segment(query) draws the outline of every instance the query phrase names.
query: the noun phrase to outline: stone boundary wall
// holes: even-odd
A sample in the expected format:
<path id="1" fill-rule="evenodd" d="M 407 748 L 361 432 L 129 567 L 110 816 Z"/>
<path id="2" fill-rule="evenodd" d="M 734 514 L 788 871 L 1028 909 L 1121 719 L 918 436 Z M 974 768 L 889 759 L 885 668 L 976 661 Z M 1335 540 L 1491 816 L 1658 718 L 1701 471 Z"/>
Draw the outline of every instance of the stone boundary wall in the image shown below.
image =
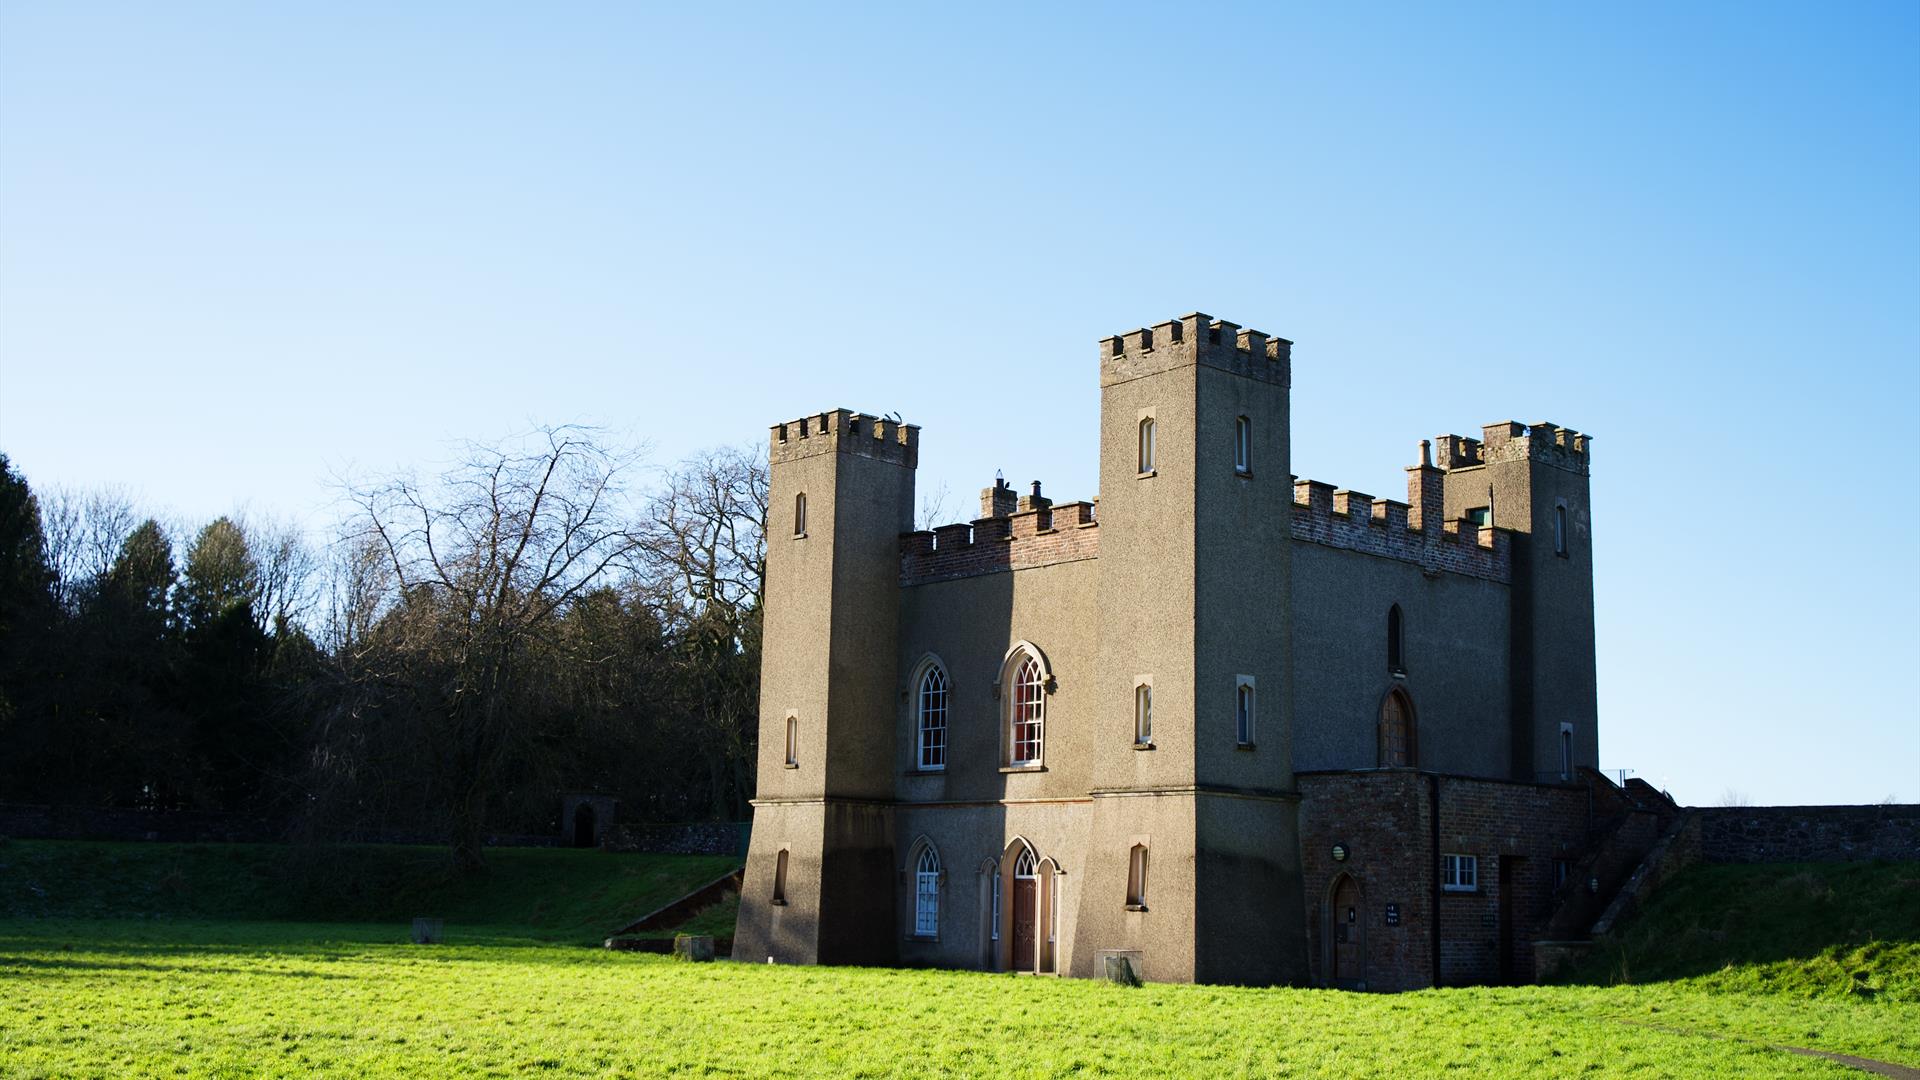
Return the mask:
<path id="1" fill-rule="evenodd" d="M 1712 863 L 1749 863 L 1863 861 L 1873 860 L 1920 861 L 1920 804 L 1887 804 L 1879 805 L 1690 808 L 1688 828 L 1695 833 L 1681 842 L 1698 845 L 1699 859 Z"/>
<path id="2" fill-rule="evenodd" d="M 724 855 L 746 855 L 750 830 L 750 822 L 720 822 L 715 823 L 631 824 L 615 825 L 609 830 L 602 845 L 604 851 L 638 853 Z"/>

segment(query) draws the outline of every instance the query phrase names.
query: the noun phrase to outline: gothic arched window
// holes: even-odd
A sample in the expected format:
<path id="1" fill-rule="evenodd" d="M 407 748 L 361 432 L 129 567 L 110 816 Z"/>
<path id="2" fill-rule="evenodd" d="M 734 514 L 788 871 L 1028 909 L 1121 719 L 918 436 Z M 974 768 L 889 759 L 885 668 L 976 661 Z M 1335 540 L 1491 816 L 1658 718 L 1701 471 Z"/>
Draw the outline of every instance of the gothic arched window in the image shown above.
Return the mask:
<path id="1" fill-rule="evenodd" d="M 928 664 L 918 683 L 916 694 L 917 767 L 922 770 L 942 770 L 946 763 L 947 729 L 949 686 L 947 675 L 938 662 Z"/>
<path id="2" fill-rule="evenodd" d="M 922 847 L 915 865 L 914 934 L 918 937 L 936 937 L 938 932 L 940 863 L 936 852 L 930 843 Z"/>
<path id="3" fill-rule="evenodd" d="M 1007 763 L 1011 767 L 1038 766 L 1043 759 L 1046 677 L 1039 655 L 1022 645 L 1014 650 L 1008 659 L 1002 694 L 1005 703 Z"/>

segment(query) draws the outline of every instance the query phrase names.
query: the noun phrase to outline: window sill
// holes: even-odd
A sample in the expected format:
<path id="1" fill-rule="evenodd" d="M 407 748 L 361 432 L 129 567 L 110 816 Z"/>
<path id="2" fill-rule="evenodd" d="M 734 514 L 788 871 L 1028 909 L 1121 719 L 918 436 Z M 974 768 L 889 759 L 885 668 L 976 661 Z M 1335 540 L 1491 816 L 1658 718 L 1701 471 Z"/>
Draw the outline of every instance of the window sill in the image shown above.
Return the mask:
<path id="1" fill-rule="evenodd" d="M 808 534 L 804 532 L 792 534 L 792 539 L 797 540 L 803 540 L 807 538 Z"/>
<path id="2" fill-rule="evenodd" d="M 1235 749 L 1238 751 L 1251 752 L 1257 750 L 1257 744 L 1250 742 L 1241 742 L 1236 744 Z"/>
<path id="3" fill-rule="evenodd" d="M 1389 675 L 1394 679 L 1403 681 L 1407 679 L 1407 672 L 1403 669 L 1390 669 Z"/>
<path id="4" fill-rule="evenodd" d="M 1143 913 L 1148 911 L 1147 905 L 1142 904 L 1130 903 L 1125 905 L 1125 910 L 1132 912 L 1139 912 Z"/>
<path id="5" fill-rule="evenodd" d="M 935 935 L 908 934 L 905 940 L 916 943 L 937 943 L 940 939 Z"/>
<path id="6" fill-rule="evenodd" d="M 1157 475 L 1157 470 L 1148 469 L 1137 473 L 1137 479 L 1144 479 L 1151 478 Z"/>
<path id="7" fill-rule="evenodd" d="M 769 902 L 771 906 L 780 907 L 788 906 L 788 901 L 780 898 L 774 898 Z"/>
<path id="8" fill-rule="evenodd" d="M 935 776 L 944 775 L 945 771 L 944 766 L 932 767 L 910 768 L 903 774 L 909 776 Z"/>
<path id="9" fill-rule="evenodd" d="M 1476 887 L 1471 887 L 1451 886 L 1443 885 L 1442 890 L 1443 894 L 1454 895 L 1475 895 L 1481 891 Z"/>
<path id="10" fill-rule="evenodd" d="M 1132 747 L 1135 751 L 1152 751 L 1156 749 L 1156 744 L 1150 741 L 1144 742 L 1135 742 Z"/>
<path id="11" fill-rule="evenodd" d="M 797 770 L 800 766 L 794 762 L 788 762 L 783 765 L 783 768 L 791 770 Z"/>
<path id="12" fill-rule="evenodd" d="M 1000 767 L 998 771 L 1003 774 L 1014 773 L 1036 773 L 1048 771 L 1043 764 L 1030 764 L 1013 765 Z"/>
<path id="13" fill-rule="evenodd" d="M 1254 474 L 1248 469 L 1237 469 L 1233 472 L 1235 476 L 1242 479 L 1252 479 Z"/>

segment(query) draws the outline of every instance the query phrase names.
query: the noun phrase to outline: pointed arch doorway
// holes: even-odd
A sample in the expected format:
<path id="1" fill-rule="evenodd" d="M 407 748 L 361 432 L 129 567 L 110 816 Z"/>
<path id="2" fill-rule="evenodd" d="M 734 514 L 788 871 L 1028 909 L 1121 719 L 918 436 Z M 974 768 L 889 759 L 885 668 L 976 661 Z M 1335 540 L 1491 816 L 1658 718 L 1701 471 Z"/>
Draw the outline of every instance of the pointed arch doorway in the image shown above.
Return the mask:
<path id="1" fill-rule="evenodd" d="M 1329 890 L 1326 927 L 1328 984 L 1336 988 L 1363 990 L 1366 985 L 1365 957 L 1365 931 L 1367 920 L 1364 898 L 1357 880 L 1347 873 L 1342 873 L 1336 877 Z"/>

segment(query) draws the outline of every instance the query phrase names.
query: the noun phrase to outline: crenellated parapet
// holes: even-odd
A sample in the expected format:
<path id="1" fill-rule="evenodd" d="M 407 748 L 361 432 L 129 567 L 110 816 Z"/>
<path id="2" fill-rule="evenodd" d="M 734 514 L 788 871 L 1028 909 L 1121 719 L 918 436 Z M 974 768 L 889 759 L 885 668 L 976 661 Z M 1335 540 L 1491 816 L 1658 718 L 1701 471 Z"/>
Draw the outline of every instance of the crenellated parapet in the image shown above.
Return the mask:
<path id="1" fill-rule="evenodd" d="M 1094 558 L 1098 556 L 1098 529 L 1092 502 L 1075 502 L 1063 504 L 1027 505 L 1017 512 L 902 534 L 900 584 L 908 586 Z M 1037 494 L 1021 503 L 1045 502 Z"/>
<path id="2" fill-rule="evenodd" d="M 1201 364 L 1289 387 L 1292 342 L 1196 312 L 1158 324 L 1102 339 L 1099 346 L 1103 387 L 1184 366 Z"/>
<path id="3" fill-rule="evenodd" d="M 844 409 L 834 409 L 771 426 L 769 460 L 775 464 L 833 452 L 848 453 L 896 463 L 908 468 L 917 468 L 919 427 L 887 417 L 875 416 Z"/>
<path id="4" fill-rule="evenodd" d="M 1441 522 L 1436 515 L 1428 528 L 1414 525 L 1408 503 L 1385 499 L 1311 480 L 1295 479 L 1291 531 L 1292 539 L 1412 563 L 1429 572 L 1448 572 L 1504 583 L 1511 582 L 1511 536 L 1507 530 L 1477 525 L 1466 519 Z"/>
<path id="5" fill-rule="evenodd" d="M 1590 470 L 1591 436 L 1548 422 L 1527 425 L 1511 421 L 1483 425 L 1483 437 L 1479 439 L 1450 434 L 1438 437 L 1435 465 L 1447 471 L 1509 461 L 1537 460 L 1585 475 Z"/>

